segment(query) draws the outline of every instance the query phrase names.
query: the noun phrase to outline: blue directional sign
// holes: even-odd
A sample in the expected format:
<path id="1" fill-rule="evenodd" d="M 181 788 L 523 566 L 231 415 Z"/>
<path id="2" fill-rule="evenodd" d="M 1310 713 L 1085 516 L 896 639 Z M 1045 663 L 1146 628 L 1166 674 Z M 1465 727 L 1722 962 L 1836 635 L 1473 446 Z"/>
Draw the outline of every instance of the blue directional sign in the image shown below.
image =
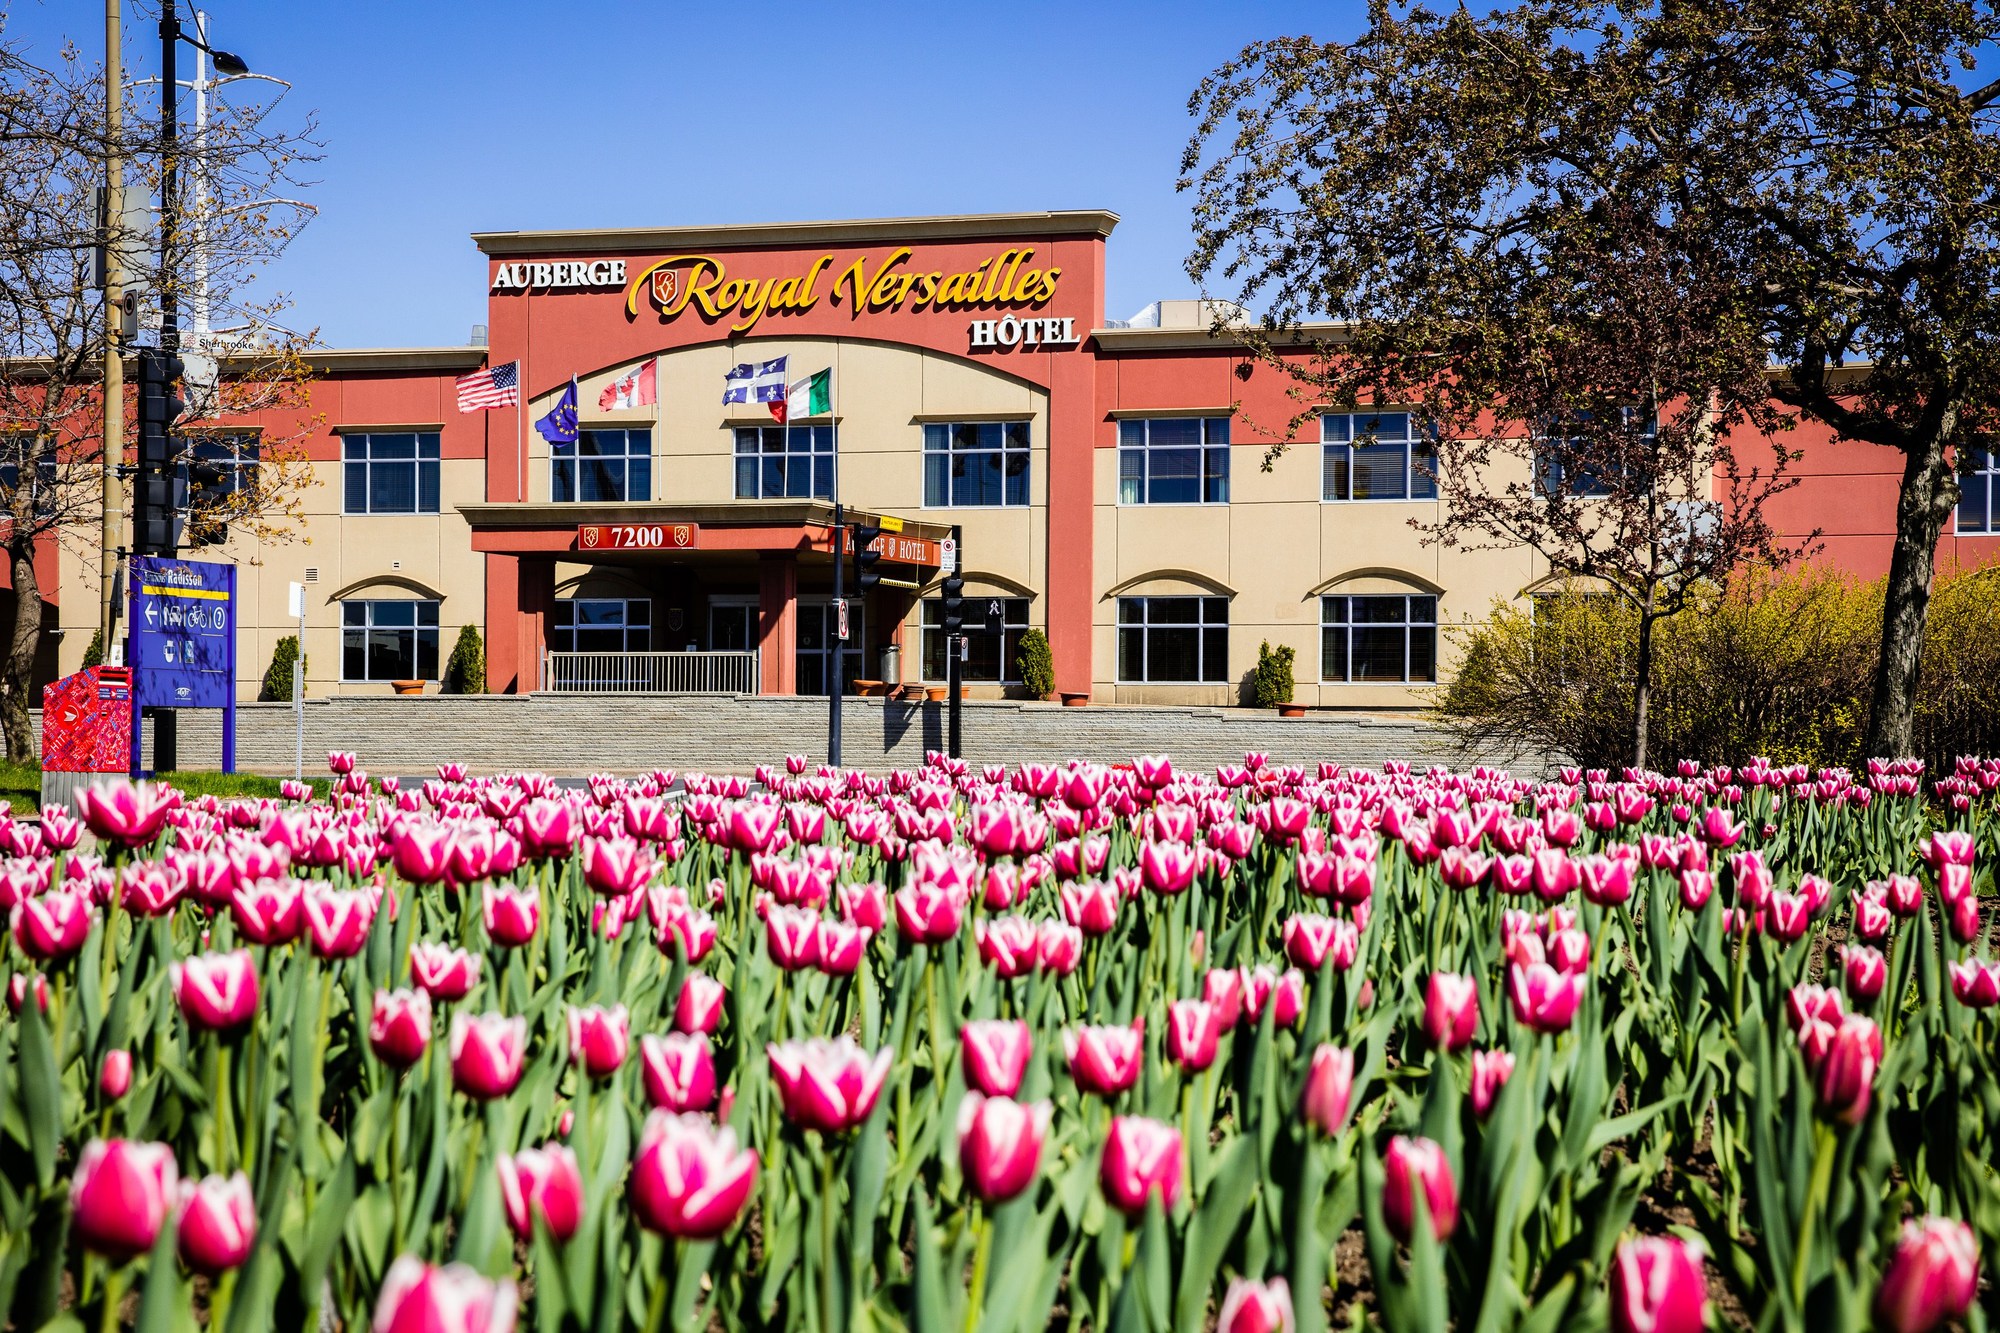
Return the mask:
<path id="1" fill-rule="evenodd" d="M 236 658 L 235 607 L 236 566 L 156 557 L 135 557 L 130 563 L 132 650 L 130 664 L 135 668 L 134 703 L 141 707 L 198 708 L 233 708 Z"/>

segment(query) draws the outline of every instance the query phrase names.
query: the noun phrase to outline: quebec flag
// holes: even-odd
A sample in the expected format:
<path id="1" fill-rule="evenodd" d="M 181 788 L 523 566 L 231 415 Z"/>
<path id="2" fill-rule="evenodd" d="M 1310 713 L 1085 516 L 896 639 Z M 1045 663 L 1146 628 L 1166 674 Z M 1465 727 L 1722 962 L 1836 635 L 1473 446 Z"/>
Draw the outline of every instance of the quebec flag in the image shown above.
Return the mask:
<path id="1" fill-rule="evenodd" d="M 770 361 L 738 364 L 726 373 L 723 405 L 783 402 L 787 395 L 787 357 L 780 357 Z"/>

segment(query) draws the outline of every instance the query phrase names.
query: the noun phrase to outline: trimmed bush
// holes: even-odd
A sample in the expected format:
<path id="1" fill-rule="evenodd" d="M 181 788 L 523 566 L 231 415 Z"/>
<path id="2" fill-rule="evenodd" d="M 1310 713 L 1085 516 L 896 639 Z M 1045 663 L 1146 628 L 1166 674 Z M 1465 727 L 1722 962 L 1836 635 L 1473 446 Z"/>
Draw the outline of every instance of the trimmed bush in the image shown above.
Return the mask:
<path id="1" fill-rule="evenodd" d="M 1271 708 L 1293 701 L 1295 689 L 1294 668 L 1296 653 L 1290 645 L 1282 645 L 1275 649 L 1265 640 L 1260 645 L 1258 660 L 1251 682 L 1253 703 L 1261 708 Z"/>
<path id="2" fill-rule="evenodd" d="M 1016 664 L 1026 693 L 1032 698 L 1044 698 L 1053 693 L 1055 681 L 1051 648 L 1045 633 L 1040 628 L 1029 628 L 1022 636 Z"/>
<path id="3" fill-rule="evenodd" d="M 469 623 L 462 627 L 445 668 L 442 686 L 443 692 L 457 694 L 482 694 L 486 692 L 485 661 L 482 640 L 477 626 Z"/>
<path id="4" fill-rule="evenodd" d="M 102 665 L 105 659 L 102 627 L 94 631 L 82 657 L 81 667 L 85 668 Z"/>
<path id="5" fill-rule="evenodd" d="M 295 634 L 279 638 L 274 648 L 273 658 L 264 676 L 258 697 L 260 701 L 290 701 L 292 697 L 292 668 L 295 660 L 301 661 L 301 693 L 305 693 L 304 660 L 299 658 L 299 640 Z"/>

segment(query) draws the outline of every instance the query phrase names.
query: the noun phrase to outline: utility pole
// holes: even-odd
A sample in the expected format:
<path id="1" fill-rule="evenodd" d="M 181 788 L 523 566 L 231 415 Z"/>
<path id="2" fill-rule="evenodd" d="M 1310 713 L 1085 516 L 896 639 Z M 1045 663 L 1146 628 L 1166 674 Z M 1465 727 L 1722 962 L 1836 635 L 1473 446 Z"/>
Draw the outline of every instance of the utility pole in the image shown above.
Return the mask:
<path id="1" fill-rule="evenodd" d="M 961 656 L 965 648 L 963 617 L 963 574 L 965 563 L 962 525 L 953 524 L 952 538 L 957 555 L 957 564 L 944 582 L 944 623 L 946 630 L 948 696 L 947 701 L 947 754 L 954 759 L 961 758 L 962 724 L 962 677 Z"/>
<path id="2" fill-rule="evenodd" d="M 123 250 L 126 243 L 122 150 L 122 0 L 105 0 L 106 73 L 106 171 L 103 248 L 104 260 L 104 313 L 106 333 L 103 374 L 102 479 L 102 517 L 100 563 L 100 644 L 106 661 L 120 660 L 112 641 L 116 632 L 113 587 L 123 535 L 124 504 L 119 470 L 123 463 L 124 425 L 123 307 Z"/>
<path id="3" fill-rule="evenodd" d="M 161 125 L 160 129 L 161 187 L 159 217 L 159 270 L 157 295 L 161 319 L 159 342 L 163 365 L 172 366 L 177 362 L 179 346 L 177 277 L 172 250 L 178 239 L 178 110 L 177 49 L 182 34 L 176 0 L 165 0 L 159 24 L 161 43 Z M 154 771 L 167 771 L 177 767 L 177 713 L 171 708 L 154 709 Z M 176 548 L 170 535 L 163 548 L 149 544 L 140 533 L 135 545 L 142 554 L 173 556 Z M 171 470 L 163 471 L 171 496 Z"/>
<path id="4" fill-rule="evenodd" d="M 831 675 L 829 686 L 828 763 L 837 768 L 842 764 L 842 711 L 844 691 L 844 668 L 849 616 L 845 601 L 844 578 L 846 528 L 842 504 L 835 501 L 832 532 L 833 576 L 832 603 L 833 623 L 826 627 L 826 638 L 830 649 Z"/>

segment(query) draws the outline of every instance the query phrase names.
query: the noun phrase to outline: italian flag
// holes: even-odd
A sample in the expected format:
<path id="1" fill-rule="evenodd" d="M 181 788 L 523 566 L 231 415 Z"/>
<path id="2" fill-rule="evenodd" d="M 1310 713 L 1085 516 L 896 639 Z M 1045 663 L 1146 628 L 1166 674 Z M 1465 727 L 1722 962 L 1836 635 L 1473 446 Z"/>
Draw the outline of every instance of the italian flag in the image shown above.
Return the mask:
<path id="1" fill-rule="evenodd" d="M 827 368 L 789 386 L 786 401 L 770 403 L 773 415 L 781 424 L 792 415 L 811 417 L 829 415 L 831 411 L 831 369 Z"/>

